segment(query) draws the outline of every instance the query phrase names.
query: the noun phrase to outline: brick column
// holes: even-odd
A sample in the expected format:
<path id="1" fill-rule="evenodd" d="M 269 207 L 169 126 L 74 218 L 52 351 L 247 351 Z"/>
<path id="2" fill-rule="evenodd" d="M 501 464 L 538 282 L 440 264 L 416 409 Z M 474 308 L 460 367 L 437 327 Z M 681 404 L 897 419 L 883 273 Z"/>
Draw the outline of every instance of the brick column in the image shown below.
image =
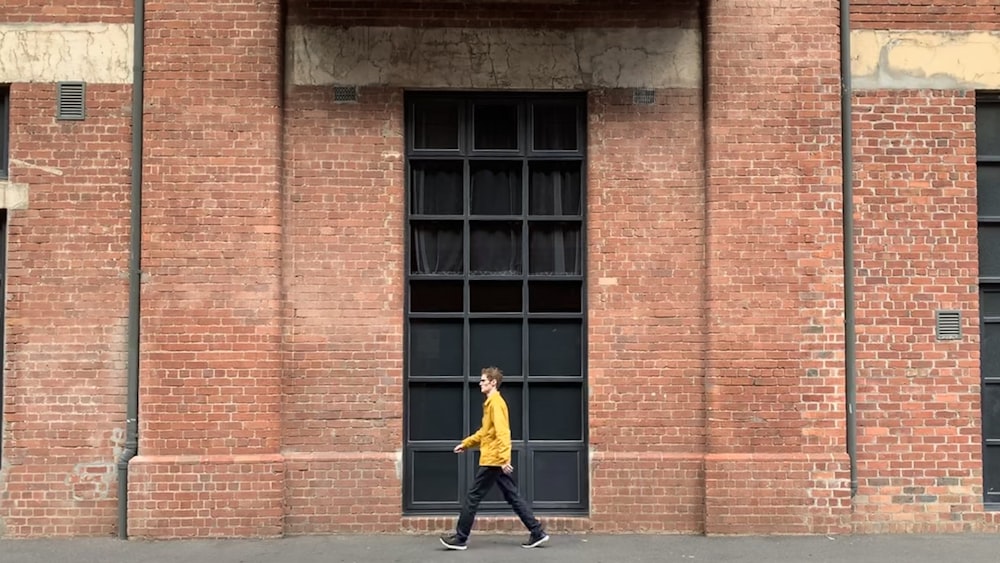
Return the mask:
<path id="1" fill-rule="evenodd" d="M 709 295 L 708 299 L 706 533 L 824 533 L 848 530 L 849 504 L 848 461 L 845 452 L 843 364 L 843 280 L 842 269 L 838 3 L 831 0 L 807 0 L 803 2 L 718 0 L 711 3 L 707 24 L 708 58 L 707 179 Z"/>
<path id="2" fill-rule="evenodd" d="M 209 536 L 273 536 L 282 533 L 284 465 L 280 452 L 280 210 L 281 7 L 278 0 L 228 0 L 180 4 L 151 0 L 147 5 L 142 331 L 139 456 L 130 465 L 129 534 L 150 537 Z"/>

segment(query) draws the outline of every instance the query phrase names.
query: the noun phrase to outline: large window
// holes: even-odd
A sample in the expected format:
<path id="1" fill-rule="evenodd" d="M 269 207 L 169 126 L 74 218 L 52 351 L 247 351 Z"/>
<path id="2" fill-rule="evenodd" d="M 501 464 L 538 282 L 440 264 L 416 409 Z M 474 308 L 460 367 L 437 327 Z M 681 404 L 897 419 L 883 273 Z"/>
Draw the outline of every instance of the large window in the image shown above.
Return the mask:
<path id="1" fill-rule="evenodd" d="M 0 292 L 6 293 L 6 268 L 8 209 L 0 209 Z M 6 326 L 5 319 L 6 308 L 4 304 L 0 304 L 0 358 L 5 357 L 5 338 L 6 334 L 5 327 Z M 0 363 L 0 428 L 6 428 L 6 422 L 4 419 L 4 391 L 5 387 L 4 376 L 4 367 Z M 3 459 L 4 448 L 3 439 L 4 432 L 0 432 L 0 459 Z"/>
<path id="2" fill-rule="evenodd" d="M 976 123 L 977 157 L 977 181 L 981 339 L 980 361 L 983 420 L 983 451 L 984 503 L 1000 509 L 1000 94 L 983 94 L 978 98 Z"/>
<path id="3" fill-rule="evenodd" d="M 9 86 L 0 85 L 0 180 L 8 178 L 8 166 L 9 158 L 8 154 L 9 138 Z M 6 270 L 6 239 L 7 209 L 0 209 L 0 292 L 6 292 L 5 276 Z M 5 422 L 3 418 L 4 392 L 4 376 L 2 364 L 0 366 L 0 428 L 4 427 Z M 0 304 L 0 358 L 3 358 L 4 313 L 5 307 Z M 2 458 L 3 450 L 3 439 L 2 432 L 0 432 L 0 458 Z"/>
<path id="4" fill-rule="evenodd" d="M 483 399 L 478 388 L 480 369 L 495 364 L 506 374 L 500 390 L 510 409 L 514 464 L 520 490 L 537 511 L 581 512 L 587 509 L 584 196 L 585 190 L 585 102 L 580 95 L 446 95 L 421 93 L 407 96 L 407 298 L 405 405 L 406 415 L 404 509 L 409 512 L 457 511 L 478 462 L 478 454 L 457 456 L 451 451 L 455 444 L 479 426 Z M 483 509 L 506 507 L 496 489 L 483 503 Z"/>
<path id="5" fill-rule="evenodd" d="M 9 146 L 9 87 L 4 85 L 0 85 L 0 179 L 4 179 L 8 177 L 8 166 L 9 158 L 8 154 Z"/>

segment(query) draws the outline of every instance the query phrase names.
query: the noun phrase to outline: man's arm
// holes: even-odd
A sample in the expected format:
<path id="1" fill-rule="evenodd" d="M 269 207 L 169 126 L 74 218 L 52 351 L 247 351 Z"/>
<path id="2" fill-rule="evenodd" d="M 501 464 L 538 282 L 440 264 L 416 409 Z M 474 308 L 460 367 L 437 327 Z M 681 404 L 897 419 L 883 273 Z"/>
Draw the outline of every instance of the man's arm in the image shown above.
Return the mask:
<path id="1" fill-rule="evenodd" d="M 479 445 L 488 432 L 492 418 L 492 416 L 484 420 L 485 424 L 478 429 L 475 433 L 467 437 L 457 446 L 452 450 L 456 453 L 460 453 L 465 450 Z"/>
<path id="2" fill-rule="evenodd" d="M 457 452 L 477 446 L 481 443 L 482 438 L 485 433 L 483 428 L 481 427 L 477 432 L 463 439 L 459 446 L 455 451 Z"/>
<path id="3" fill-rule="evenodd" d="M 491 419 L 500 448 L 498 453 L 504 467 L 510 466 L 511 456 L 511 434 L 509 421 L 507 412 L 497 404 L 491 406 Z"/>

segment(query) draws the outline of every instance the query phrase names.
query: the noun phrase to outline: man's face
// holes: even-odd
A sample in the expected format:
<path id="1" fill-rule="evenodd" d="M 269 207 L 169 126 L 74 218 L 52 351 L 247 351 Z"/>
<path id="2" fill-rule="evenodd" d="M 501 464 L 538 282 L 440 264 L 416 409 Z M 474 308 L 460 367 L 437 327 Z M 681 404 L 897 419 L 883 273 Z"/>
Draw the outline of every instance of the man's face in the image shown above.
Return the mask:
<path id="1" fill-rule="evenodd" d="M 489 379 L 486 375 L 481 375 L 480 381 L 479 383 L 481 391 L 484 395 L 488 394 L 497 387 L 494 381 Z"/>

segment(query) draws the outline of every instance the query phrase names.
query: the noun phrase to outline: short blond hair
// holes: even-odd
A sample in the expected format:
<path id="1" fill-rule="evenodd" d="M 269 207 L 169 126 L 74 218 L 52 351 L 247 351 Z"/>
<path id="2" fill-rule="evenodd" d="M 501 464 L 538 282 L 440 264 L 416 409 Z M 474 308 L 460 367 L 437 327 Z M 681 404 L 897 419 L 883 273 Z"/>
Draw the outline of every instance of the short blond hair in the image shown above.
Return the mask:
<path id="1" fill-rule="evenodd" d="M 490 366 L 482 370 L 481 374 L 486 377 L 490 380 L 496 383 L 496 386 L 499 387 L 502 381 L 503 377 L 503 372 L 499 368 L 494 366 Z"/>

